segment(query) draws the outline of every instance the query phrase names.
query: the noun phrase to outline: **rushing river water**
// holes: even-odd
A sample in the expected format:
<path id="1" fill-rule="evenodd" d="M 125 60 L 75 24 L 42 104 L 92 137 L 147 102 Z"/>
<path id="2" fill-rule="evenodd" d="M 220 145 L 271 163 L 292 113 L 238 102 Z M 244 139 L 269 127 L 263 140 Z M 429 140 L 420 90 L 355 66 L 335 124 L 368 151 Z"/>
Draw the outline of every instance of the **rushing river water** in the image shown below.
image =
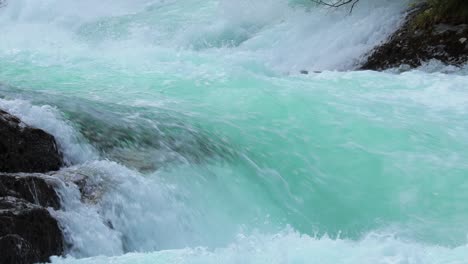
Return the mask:
<path id="1" fill-rule="evenodd" d="M 417 70 L 402 72 L 352 71 L 372 48 L 394 31 L 403 18 L 402 12 L 409 4 L 404 1 L 361 1 L 354 11 L 317 8 L 307 1 L 265 0 L 10 0 L 0 11 L 0 107 L 53 134 L 57 139 L 69 165 L 59 173 L 67 183 L 60 190 L 65 208 L 51 212 L 58 218 L 69 246 L 66 257 L 53 257 L 55 263 L 365 263 L 373 264 L 468 263 L 468 70 L 446 67 L 433 62 Z M 87 178 L 87 199 L 80 199 L 78 188 L 68 180 L 77 176 Z M 309 75 L 298 74 L 302 70 L 310 71 Z"/>

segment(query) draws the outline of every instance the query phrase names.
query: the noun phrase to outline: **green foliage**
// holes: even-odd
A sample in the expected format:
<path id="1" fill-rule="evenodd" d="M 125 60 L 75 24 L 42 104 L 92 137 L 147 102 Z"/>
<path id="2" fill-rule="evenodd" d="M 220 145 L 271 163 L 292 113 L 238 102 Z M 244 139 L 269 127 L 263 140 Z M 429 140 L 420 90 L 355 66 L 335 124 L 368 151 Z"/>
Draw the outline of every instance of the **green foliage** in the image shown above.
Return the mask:
<path id="1" fill-rule="evenodd" d="M 414 0 L 414 5 L 420 4 L 422 2 L 428 5 L 427 9 L 415 18 L 414 25 L 417 28 L 426 28 L 438 23 L 446 23 L 455 24 L 468 23 L 468 0 Z M 351 10 L 360 0 L 311 0 L 312 2 L 331 7 L 351 6 Z"/>
<path id="2" fill-rule="evenodd" d="M 468 23 L 468 0 L 427 0 L 429 8 L 415 18 L 415 27 L 420 28 L 426 28 L 437 23 L 448 23 L 455 24 Z"/>

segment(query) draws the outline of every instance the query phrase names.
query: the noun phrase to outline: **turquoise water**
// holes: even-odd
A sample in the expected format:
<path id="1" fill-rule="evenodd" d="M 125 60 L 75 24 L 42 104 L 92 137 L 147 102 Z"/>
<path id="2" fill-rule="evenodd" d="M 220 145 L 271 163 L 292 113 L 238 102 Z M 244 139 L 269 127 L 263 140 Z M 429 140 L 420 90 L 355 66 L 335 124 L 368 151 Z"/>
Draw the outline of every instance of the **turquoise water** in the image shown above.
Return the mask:
<path id="1" fill-rule="evenodd" d="M 347 11 L 318 8 L 305 1 L 196 1 L 93 1 L 17 0 L 0 9 L 0 107 L 55 135 L 70 167 L 59 172 L 66 183 L 60 190 L 65 209 L 52 212 L 59 220 L 70 246 L 65 257 L 53 257 L 55 263 L 467 263 L 468 199 L 468 95 L 466 70 L 446 67 L 433 62 L 420 69 L 407 72 L 352 71 L 370 49 L 390 34 L 401 21 L 406 1 L 363 1 L 350 16 Z M 76 186 L 68 181 L 76 176 L 88 178 L 90 197 L 81 201 Z M 298 74 L 303 69 L 311 71 L 309 75 Z"/>

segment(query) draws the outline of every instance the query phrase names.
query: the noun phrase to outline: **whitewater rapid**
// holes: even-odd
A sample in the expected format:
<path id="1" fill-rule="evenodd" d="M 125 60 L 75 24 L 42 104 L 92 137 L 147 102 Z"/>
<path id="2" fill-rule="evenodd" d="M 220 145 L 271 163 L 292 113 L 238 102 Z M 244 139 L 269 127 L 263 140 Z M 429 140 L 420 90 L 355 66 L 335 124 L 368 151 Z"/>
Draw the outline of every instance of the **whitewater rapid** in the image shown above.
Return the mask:
<path id="1" fill-rule="evenodd" d="M 404 72 L 397 68 L 387 72 L 353 71 L 371 49 L 391 34 L 402 21 L 407 1 L 362 1 L 353 12 L 316 7 L 308 1 L 152 0 L 83 1 L 61 0 L 12 0 L 0 10 L 0 106 L 29 124 L 43 129 L 56 137 L 68 165 L 57 174 L 62 183 L 58 190 L 64 208 L 51 212 L 59 221 L 68 246 L 65 256 L 52 258 L 54 263 L 457 263 L 467 263 L 468 211 L 468 164 L 468 85 L 468 68 L 447 67 L 433 61 L 418 69 Z M 74 181 L 86 179 L 83 196 Z M 300 70 L 309 70 L 309 75 L 300 74 Z"/>

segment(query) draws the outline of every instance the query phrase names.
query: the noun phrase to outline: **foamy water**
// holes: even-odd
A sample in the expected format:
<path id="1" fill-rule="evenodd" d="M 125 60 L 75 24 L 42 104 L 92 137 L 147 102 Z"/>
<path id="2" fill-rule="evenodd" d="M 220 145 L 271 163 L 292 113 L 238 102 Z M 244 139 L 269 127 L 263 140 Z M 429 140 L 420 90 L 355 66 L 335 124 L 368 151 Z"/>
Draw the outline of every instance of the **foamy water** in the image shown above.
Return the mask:
<path id="1" fill-rule="evenodd" d="M 386 72 L 352 71 L 373 47 L 386 38 L 401 22 L 408 3 L 403 1 L 361 1 L 351 15 L 345 10 L 318 8 L 307 1 L 200 1 L 196 0 L 180 1 L 93 1 L 17 0 L 0 9 L 0 107 L 55 136 L 69 166 L 58 173 L 63 209 L 51 212 L 59 221 L 68 245 L 66 256 L 52 258 L 55 263 L 454 263 L 467 263 L 468 207 L 467 200 L 468 98 L 466 70 L 430 62 L 418 69 L 402 73 L 397 69 Z M 81 195 L 76 184 L 81 179 L 86 179 L 85 192 Z M 301 69 L 310 71 L 309 75 L 298 74 Z"/>

